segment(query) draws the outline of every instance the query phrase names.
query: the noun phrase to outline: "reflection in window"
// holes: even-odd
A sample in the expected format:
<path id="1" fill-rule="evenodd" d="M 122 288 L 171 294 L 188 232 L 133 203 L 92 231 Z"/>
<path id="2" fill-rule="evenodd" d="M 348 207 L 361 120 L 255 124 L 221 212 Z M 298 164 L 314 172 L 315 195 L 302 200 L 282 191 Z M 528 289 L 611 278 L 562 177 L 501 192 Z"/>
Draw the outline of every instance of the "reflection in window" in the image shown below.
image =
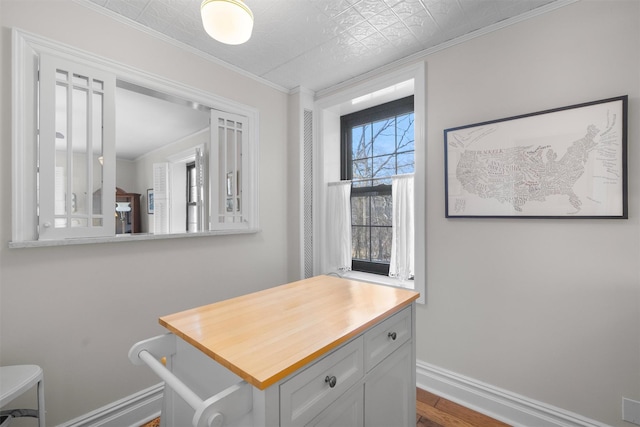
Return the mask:
<path id="1" fill-rule="evenodd" d="M 186 215 L 186 228 L 187 232 L 193 232 L 198 231 L 198 187 L 196 177 L 196 165 L 194 161 L 186 165 L 187 185 Z"/>
<path id="2" fill-rule="evenodd" d="M 115 207 L 116 169 L 118 186 L 132 192 L 142 193 L 151 187 L 156 198 L 154 210 L 143 209 L 141 239 L 146 239 L 146 234 L 169 233 L 169 226 L 157 219 L 169 220 L 169 213 L 180 222 L 175 232 L 184 233 L 187 228 L 185 163 L 193 162 L 195 157 L 196 177 L 199 187 L 197 216 L 197 232 L 245 233 L 258 231 L 257 203 L 258 129 L 258 110 L 197 89 L 113 63 L 95 55 L 65 46 L 53 46 L 50 41 L 16 30 L 15 58 L 25 58 L 16 62 L 11 84 L 19 94 L 14 107 L 16 128 L 12 142 L 14 156 L 12 204 L 14 209 L 11 247 L 25 247 L 41 241 L 47 246 L 66 240 L 64 244 L 86 243 L 87 237 L 101 243 L 115 237 L 116 212 Z M 174 195 L 180 206 L 168 206 L 169 189 L 155 186 L 154 163 L 180 163 L 180 195 Z M 195 138 L 202 149 L 199 156 L 190 155 L 190 159 L 175 159 L 175 152 L 190 149 Z M 224 117 L 227 132 L 224 138 L 218 138 L 217 117 Z M 143 106 L 122 108 L 121 101 L 145 98 Z M 176 136 L 176 130 L 186 128 L 185 116 L 197 129 Z M 223 164 L 223 174 L 233 173 L 228 186 L 216 167 Z M 161 140 L 167 143 L 161 147 L 134 143 L 145 141 L 156 143 Z M 165 202 L 167 210 L 158 209 L 161 202 Z M 224 114 L 230 107 L 236 114 Z M 52 46 L 44 52 L 43 45 Z"/>

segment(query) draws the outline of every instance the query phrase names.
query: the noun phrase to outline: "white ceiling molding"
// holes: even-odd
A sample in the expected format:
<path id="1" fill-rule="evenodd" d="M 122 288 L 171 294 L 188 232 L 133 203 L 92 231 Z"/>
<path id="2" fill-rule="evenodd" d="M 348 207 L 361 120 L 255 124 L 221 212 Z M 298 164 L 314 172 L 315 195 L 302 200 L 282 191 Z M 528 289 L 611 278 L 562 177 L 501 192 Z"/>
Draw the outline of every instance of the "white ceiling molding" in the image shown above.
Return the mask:
<path id="1" fill-rule="evenodd" d="M 253 36 L 247 43 L 237 46 L 229 46 L 211 39 L 203 29 L 197 5 L 191 0 L 139 0 L 135 2 L 125 2 L 113 0 L 73 0 L 140 30 L 278 90 L 290 94 L 300 85 L 321 96 L 362 80 L 471 39 L 573 3 L 578 0 L 524 0 L 509 2 L 502 0 L 485 0 L 478 2 L 406 0 L 295 0 L 247 0 L 247 5 L 252 9 L 255 19 Z"/>

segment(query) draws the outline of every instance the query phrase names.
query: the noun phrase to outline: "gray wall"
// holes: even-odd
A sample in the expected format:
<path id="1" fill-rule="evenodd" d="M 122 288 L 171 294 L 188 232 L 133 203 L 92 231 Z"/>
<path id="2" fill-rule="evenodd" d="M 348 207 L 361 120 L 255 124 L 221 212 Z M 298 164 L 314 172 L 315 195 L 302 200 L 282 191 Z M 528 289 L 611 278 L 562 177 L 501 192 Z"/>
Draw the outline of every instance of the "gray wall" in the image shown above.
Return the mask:
<path id="1" fill-rule="evenodd" d="M 495 386 L 610 424 L 629 425 L 621 421 L 621 396 L 640 400 L 640 315 L 638 183 L 640 158 L 638 147 L 640 103 L 640 1 L 596 1 L 582 1 L 425 57 L 427 68 L 427 304 L 417 309 L 418 359 Z M 443 129 L 617 96 L 629 94 L 629 220 L 444 219 Z"/>
<path id="2" fill-rule="evenodd" d="M 40 364 L 45 372 L 48 425 L 56 425 L 118 400 L 159 382 L 149 369 L 132 365 L 127 358 L 128 348 L 137 341 L 166 332 L 156 323 L 159 316 L 286 282 L 286 192 L 279 190 L 286 186 L 286 120 L 287 95 L 113 20 L 71 1 L 0 1 L 1 46 L 0 111 L 0 197 L 4 201 L 0 208 L 0 361 L 2 365 L 28 363 Z M 10 28 L 14 26 L 114 60 L 257 108 L 260 112 L 260 182 L 265 183 L 260 190 L 260 221 L 263 230 L 259 234 L 46 248 L 7 249 L 11 236 L 11 59 Z"/>
<path id="3" fill-rule="evenodd" d="M 640 83 L 640 3 L 635 0 L 601 1 L 585 0 L 425 57 L 427 72 L 427 304 L 417 310 L 418 359 L 475 379 L 616 426 L 629 425 L 620 421 L 621 396 L 640 400 L 640 306 L 638 200 L 638 130 Z M 7 250 L 6 244 L 10 239 L 10 204 L 2 203 L 0 210 L 0 363 L 38 363 L 46 370 L 49 423 L 57 424 L 124 397 L 158 381 L 147 369 L 131 366 L 125 355 L 133 342 L 163 332 L 156 320 L 160 315 L 281 283 L 296 274 L 286 257 L 286 241 L 296 242 L 297 229 L 287 229 L 286 186 L 287 96 L 68 1 L 37 2 L 43 10 L 31 17 L 36 2 L 0 0 L 1 45 L 0 90 L 0 197 L 10 200 L 10 27 L 16 26 L 261 109 L 260 182 L 270 184 L 261 186 L 261 233 L 256 235 L 52 248 Z M 605 98 L 629 93 L 629 220 L 446 220 L 444 213 L 443 129 L 451 127 Z M 178 268 L 193 259 L 200 269 L 186 273 Z"/>

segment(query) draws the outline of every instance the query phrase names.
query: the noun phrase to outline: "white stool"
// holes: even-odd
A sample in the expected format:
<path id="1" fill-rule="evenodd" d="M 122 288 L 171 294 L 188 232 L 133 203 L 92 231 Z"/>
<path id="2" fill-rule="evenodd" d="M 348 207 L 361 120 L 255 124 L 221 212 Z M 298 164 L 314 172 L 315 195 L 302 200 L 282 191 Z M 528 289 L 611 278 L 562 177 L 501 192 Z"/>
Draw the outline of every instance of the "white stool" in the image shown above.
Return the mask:
<path id="1" fill-rule="evenodd" d="M 35 385 L 37 385 L 38 403 L 38 410 L 27 410 L 19 409 L 11 411 L 2 411 L 15 417 L 26 416 L 37 417 L 39 427 L 45 427 L 45 413 L 44 398 L 43 371 L 38 365 L 16 365 L 12 366 L 0 366 L 0 409 Z"/>

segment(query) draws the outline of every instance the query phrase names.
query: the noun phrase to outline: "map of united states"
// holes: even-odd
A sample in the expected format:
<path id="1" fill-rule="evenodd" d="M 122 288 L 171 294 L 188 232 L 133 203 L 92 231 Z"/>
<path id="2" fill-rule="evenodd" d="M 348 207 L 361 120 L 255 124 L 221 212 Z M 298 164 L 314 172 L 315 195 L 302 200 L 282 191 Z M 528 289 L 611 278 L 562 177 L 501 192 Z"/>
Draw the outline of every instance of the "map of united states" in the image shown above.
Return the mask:
<path id="1" fill-rule="evenodd" d="M 464 150 L 461 154 L 455 173 L 464 190 L 481 198 L 491 198 L 503 203 L 509 203 L 517 212 L 522 212 L 524 205 L 532 201 L 543 202 L 550 196 L 555 195 L 565 196 L 578 213 L 582 205 L 582 199 L 574 192 L 574 185 L 585 172 L 585 167 L 590 155 L 598 145 L 595 136 L 601 131 L 593 125 L 588 125 L 584 137 L 572 142 L 566 152 L 560 156 L 548 145 L 515 147 L 481 150 Z"/>
<path id="2" fill-rule="evenodd" d="M 537 218 L 546 217 L 627 218 L 626 126 L 627 96 L 594 102 L 453 128 L 445 129 L 445 185 L 446 197 L 445 216 L 450 217 L 520 217 Z"/>

